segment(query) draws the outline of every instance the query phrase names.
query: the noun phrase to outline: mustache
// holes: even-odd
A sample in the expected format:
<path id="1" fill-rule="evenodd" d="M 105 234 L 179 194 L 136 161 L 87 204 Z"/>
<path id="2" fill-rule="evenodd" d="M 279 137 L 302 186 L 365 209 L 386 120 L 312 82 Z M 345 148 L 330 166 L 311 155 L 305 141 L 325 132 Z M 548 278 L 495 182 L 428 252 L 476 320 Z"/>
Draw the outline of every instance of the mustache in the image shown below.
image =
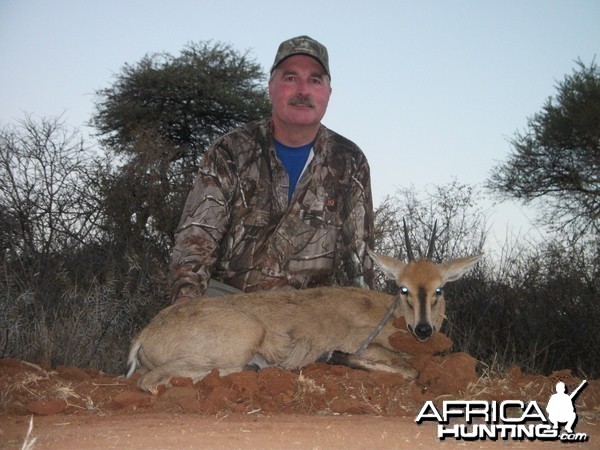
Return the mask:
<path id="1" fill-rule="evenodd" d="M 314 102 L 310 97 L 306 96 L 298 95 L 289 100 L 288 104 L 292 106 L 308 106 L 314 108 L 315 106 Z"/>

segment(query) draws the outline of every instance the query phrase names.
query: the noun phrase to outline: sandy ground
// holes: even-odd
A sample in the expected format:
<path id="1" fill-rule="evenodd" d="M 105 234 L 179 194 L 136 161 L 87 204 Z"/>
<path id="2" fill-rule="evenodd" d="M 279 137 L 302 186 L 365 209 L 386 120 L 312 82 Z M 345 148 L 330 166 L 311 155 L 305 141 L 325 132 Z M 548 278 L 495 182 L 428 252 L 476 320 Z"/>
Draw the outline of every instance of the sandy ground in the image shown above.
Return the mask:
<path id="1" fill-rule="evenodd" d="M 357 449 L 469 448 L 492 449 L 504 448 L 547 449 L 560 447 L 597 449 L 600 441 L 598 426 L 590 423 L 578 423 L 577 432 L 587 432 L 591 439 L 587 443 L 569 444 L 535 441 L 484 441 L 470 442 L 451 440 L 441 441 L 437 439 L 435 427 L 430 424 L 416 425 L 413 419 L 402 417 L 282 415 L 276 416 L 252 416 L 233 414 L 210 418 L 187 414 L 146 412 L 132 415 L 102 416 L 47 416 L 34 418 L 35 448 L 42 449 L 220 449 Z M 0 424 L 2 448 L 21 448 L 29 423 L 29 417 L 1 417 Z"/>

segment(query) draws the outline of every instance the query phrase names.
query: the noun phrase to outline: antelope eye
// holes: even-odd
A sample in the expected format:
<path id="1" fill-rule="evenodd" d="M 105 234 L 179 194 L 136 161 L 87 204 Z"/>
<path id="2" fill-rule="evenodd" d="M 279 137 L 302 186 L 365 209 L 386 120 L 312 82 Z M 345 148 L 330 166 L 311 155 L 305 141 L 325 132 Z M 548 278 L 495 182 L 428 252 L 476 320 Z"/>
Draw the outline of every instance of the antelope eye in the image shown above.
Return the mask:
<path id="1" fill-rule="evenodd" d="M 435 295 L 438 296 L 442 295 L 443 291 L 444 290 L 440 287 L 435 290 Z"/>
<path id="2" fill-rule="evenodd" d="M 409 291 L 407 287 L 403 286 L 401 286 L 400 289 L 400 293 L 403 295 L 408 295 Z"/>

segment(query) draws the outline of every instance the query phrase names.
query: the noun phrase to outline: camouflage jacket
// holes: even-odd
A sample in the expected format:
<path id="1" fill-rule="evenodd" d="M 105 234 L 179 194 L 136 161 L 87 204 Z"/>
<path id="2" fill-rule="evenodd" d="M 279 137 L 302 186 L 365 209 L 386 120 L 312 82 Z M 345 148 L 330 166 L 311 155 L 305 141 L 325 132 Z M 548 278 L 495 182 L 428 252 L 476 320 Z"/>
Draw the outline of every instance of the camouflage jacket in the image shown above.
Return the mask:
<path id="1" fill-rule="evenodd" d="M 333 285 L 350 285 L 372 288 L 373 278 L 372 263 L 366 251 L 367 246 L 372 247 L 373 215 L 369 167 L 365 156 L 355 144 L 323 126 L 318 131 L 313 148 L 314 155 L 305 169 L 288 204 L 288 176 L 275 151 L 271 119 L 264 119 L 247 125 L 223 136 L 213 143 L 205 153 L 198 176 L 187 199 L 179 226 L 176 232 L 171 267 L 173 286 L 172 301 L 183 295 L 200 295 L 205 291 L 209 278 L 213 277 L 246 292 L 286 287 L 299 288 Z"/>

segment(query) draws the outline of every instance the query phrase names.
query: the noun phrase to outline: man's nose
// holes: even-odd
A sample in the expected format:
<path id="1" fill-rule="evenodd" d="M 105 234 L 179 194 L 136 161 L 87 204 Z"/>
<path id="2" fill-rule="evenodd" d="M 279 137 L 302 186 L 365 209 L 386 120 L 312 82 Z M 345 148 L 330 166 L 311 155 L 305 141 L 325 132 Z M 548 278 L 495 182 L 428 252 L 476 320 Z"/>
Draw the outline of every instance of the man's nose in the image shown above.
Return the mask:
<path id="1" fill-rule="evenodd" d="M 307 95 L 310 93 L 309 86 L 308 82 L 305 80 L 300 80 L 299 78 L 296 85 L 297 93 L 303 95 Z"/>

